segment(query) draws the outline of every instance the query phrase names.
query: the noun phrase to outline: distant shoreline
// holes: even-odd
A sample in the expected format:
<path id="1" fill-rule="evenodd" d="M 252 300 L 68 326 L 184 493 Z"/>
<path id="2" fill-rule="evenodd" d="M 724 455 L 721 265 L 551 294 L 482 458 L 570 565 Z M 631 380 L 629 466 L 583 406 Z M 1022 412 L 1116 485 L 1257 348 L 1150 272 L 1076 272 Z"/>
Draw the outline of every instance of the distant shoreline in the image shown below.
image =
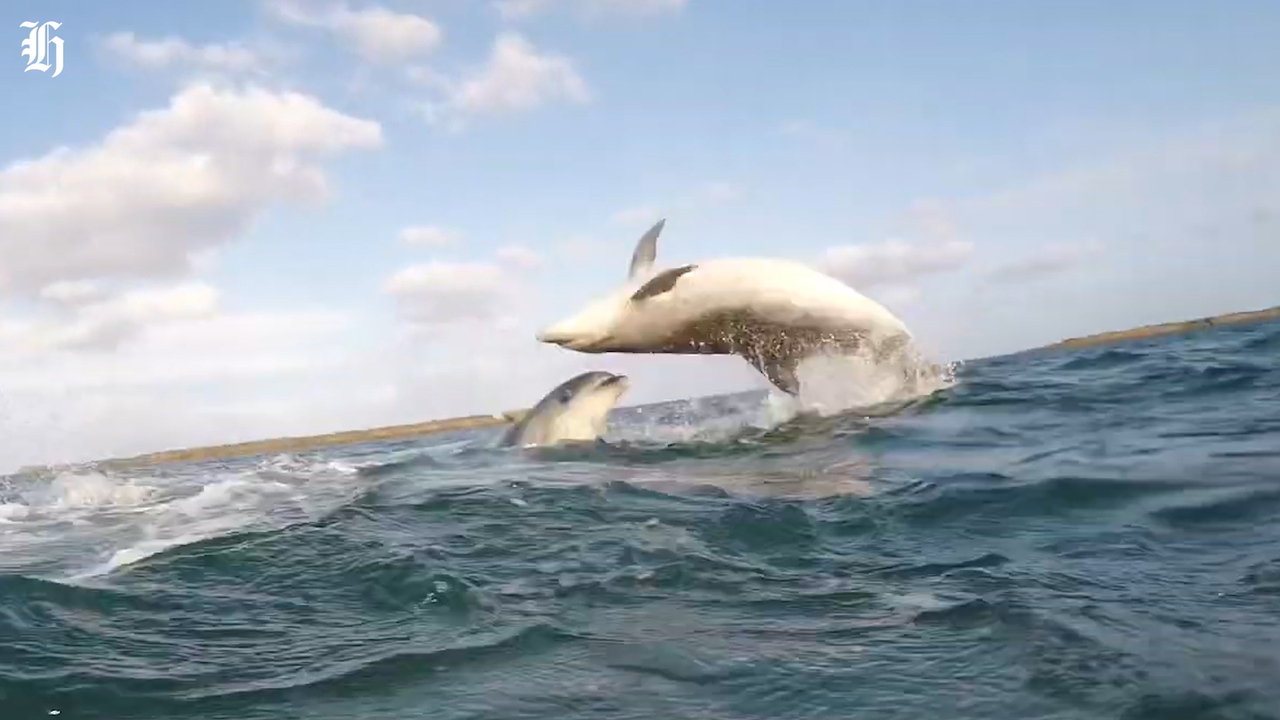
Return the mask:
<path id="1" fill-rule="evenodd" d="M 519 409 L 496 415 L 478 415 L 441 419 L 409 424 L 386 426 L 367 429 L 341 431 L 317 435 L 283 437 L 212 446 L 167 450 L 123 458 L 115 458 L 94 462 L 98 467 L 114 467 L 162 464 L 180 462 L 197 462 L 239 458 L 271 453 L 275 454 L 385 440 L 397 440 L 449 432 L 503 426 L 519 420 L 527 410 Z"/>
<path id="2" fill-rule="evenodd" d="M 160 451 L 131 457 L 103 460 L 93 464 L 103 468 L 232 459 L 271 453 L 284 453 L 383 440 L 397 440 L 448 432 L 502 426 L 518 420 L 527 410 L 519 409 L 496 415 L 476 415 L 360 430 L 351 430 L 318 435 L 275 438 L 222 445 Z M 1220 326 L 1255 323 L 1280 318 L 1280 305 L 1258 311 L 1238 312 L 1186 321 L 1164 323 L 1065 339 L 1040 349 L 1079 348 L 1130 340 L 1189 333 Z"/>
<path id="3" fill-rule="evenodd" d="M 1280 318 L 1280 305 L 1255 311 L 1237 312 L 1185 321 L 1155 324 L 1121 331 L 1113 331 L 1066 339 L 1047 346 L 1045 348 L 1077 348 L 1130 340 L 1195 332 L 1221 326 L 1258 323 Z"/>

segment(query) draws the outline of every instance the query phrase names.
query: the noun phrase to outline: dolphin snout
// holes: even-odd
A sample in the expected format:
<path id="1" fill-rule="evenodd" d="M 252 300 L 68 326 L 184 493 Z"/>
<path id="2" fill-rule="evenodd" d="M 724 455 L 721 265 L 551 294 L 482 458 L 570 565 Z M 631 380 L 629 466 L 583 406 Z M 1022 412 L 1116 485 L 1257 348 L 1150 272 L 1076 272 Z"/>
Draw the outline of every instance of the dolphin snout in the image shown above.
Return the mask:
<path id="1" fill-rule="evenodd" d="M 539 342 L 559 345 L 563 345 L 573 340 L 571 335 L 555 328 L 542 328 L 536 332 L 536 338 Z"/>
<path id="2" fill-rule="evenodd" d="M 536 337 L 539 342 L 552 344 L 572 350 L 584 351 L 591 347 L 596 338 L 593 334 L 581 332 L 579 328 L 563 325 L 552 325 L 536 332 Z"/>

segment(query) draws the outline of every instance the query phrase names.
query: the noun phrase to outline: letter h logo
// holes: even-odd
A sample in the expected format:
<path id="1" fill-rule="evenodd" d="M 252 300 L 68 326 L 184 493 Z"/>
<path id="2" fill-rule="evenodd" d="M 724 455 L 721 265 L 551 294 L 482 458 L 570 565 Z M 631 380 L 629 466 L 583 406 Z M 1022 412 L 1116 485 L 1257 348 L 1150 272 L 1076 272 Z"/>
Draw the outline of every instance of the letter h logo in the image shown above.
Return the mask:
<path id="1" fill-rule="evenodd" d="M 63 40 L 56 36 L 50 37 L 51 31 L 59 28 L 61 24 L 57 22 L 46 22 L 41 24 L 33 22 L 23 22 L 19 27 L 31 29 L 28 38 L 22 42 L 22 55 L 28 58 L 27 66 L 24 71 L 36 70 L 47 73 L 51 66 L 48 61 L 52 58 L 54 71 L 52 77 L 58 76 L 63 71 Z"/>

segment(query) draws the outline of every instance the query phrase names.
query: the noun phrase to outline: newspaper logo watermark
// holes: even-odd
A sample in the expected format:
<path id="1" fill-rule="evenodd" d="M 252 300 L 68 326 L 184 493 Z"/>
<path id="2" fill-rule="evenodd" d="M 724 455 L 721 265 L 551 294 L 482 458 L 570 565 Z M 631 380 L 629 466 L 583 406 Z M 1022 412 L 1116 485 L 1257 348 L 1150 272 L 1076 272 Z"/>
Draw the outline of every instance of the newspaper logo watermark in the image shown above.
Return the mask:
<path id="1" fill-rule="evenodd" d="M 34 70 L 46 72 L 53 67 L 54 71 L 51 77 L 56 77 L 63 71 L 63 39 L 57 36 L 51 36 L 52 32 L 62 25 L 57 22 L 22 22 L 19 27 L 31 29 L 28 38 L 22 41 L 22 56 L 29 58 L 24 72 Z"/>

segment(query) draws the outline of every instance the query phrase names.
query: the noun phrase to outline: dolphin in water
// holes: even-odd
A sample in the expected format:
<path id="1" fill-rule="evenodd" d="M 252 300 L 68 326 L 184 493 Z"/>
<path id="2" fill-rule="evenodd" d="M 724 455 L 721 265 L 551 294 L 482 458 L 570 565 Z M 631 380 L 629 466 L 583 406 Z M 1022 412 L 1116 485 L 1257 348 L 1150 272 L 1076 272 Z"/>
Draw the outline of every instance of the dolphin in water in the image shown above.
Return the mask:
<path id="1" fill-rule="evenodd" d="M 537 340 L 584 353 L 636 353 L 736 355 L 746 360 L 779 389 L 795 397 L 801 388 L 795 369 L 804 358 L 824 350 L 846 355 L 868 348 L 878 358 L 905 347 L 913 338 L 905 324 L 888 309 L 844 283 L 798 261 L 747 257 L 712 259 L 661 270 L 656 270 L 657 240 L 666 222 L 661 219 L 641 237 L 634 249 L 626 281 L 606 295 L 591 300 L 575 314 L 541 328 Z"/>
<path id="2" fill-rule="evenodd" d="M 594 441 L 607 431 L 607 415 L 631 385 L 628 376 L 602 371 L 586 371 L 559 384 L 505 432 L 498 444 L 504 446 L 552 445 L 567 441 Z"/>

